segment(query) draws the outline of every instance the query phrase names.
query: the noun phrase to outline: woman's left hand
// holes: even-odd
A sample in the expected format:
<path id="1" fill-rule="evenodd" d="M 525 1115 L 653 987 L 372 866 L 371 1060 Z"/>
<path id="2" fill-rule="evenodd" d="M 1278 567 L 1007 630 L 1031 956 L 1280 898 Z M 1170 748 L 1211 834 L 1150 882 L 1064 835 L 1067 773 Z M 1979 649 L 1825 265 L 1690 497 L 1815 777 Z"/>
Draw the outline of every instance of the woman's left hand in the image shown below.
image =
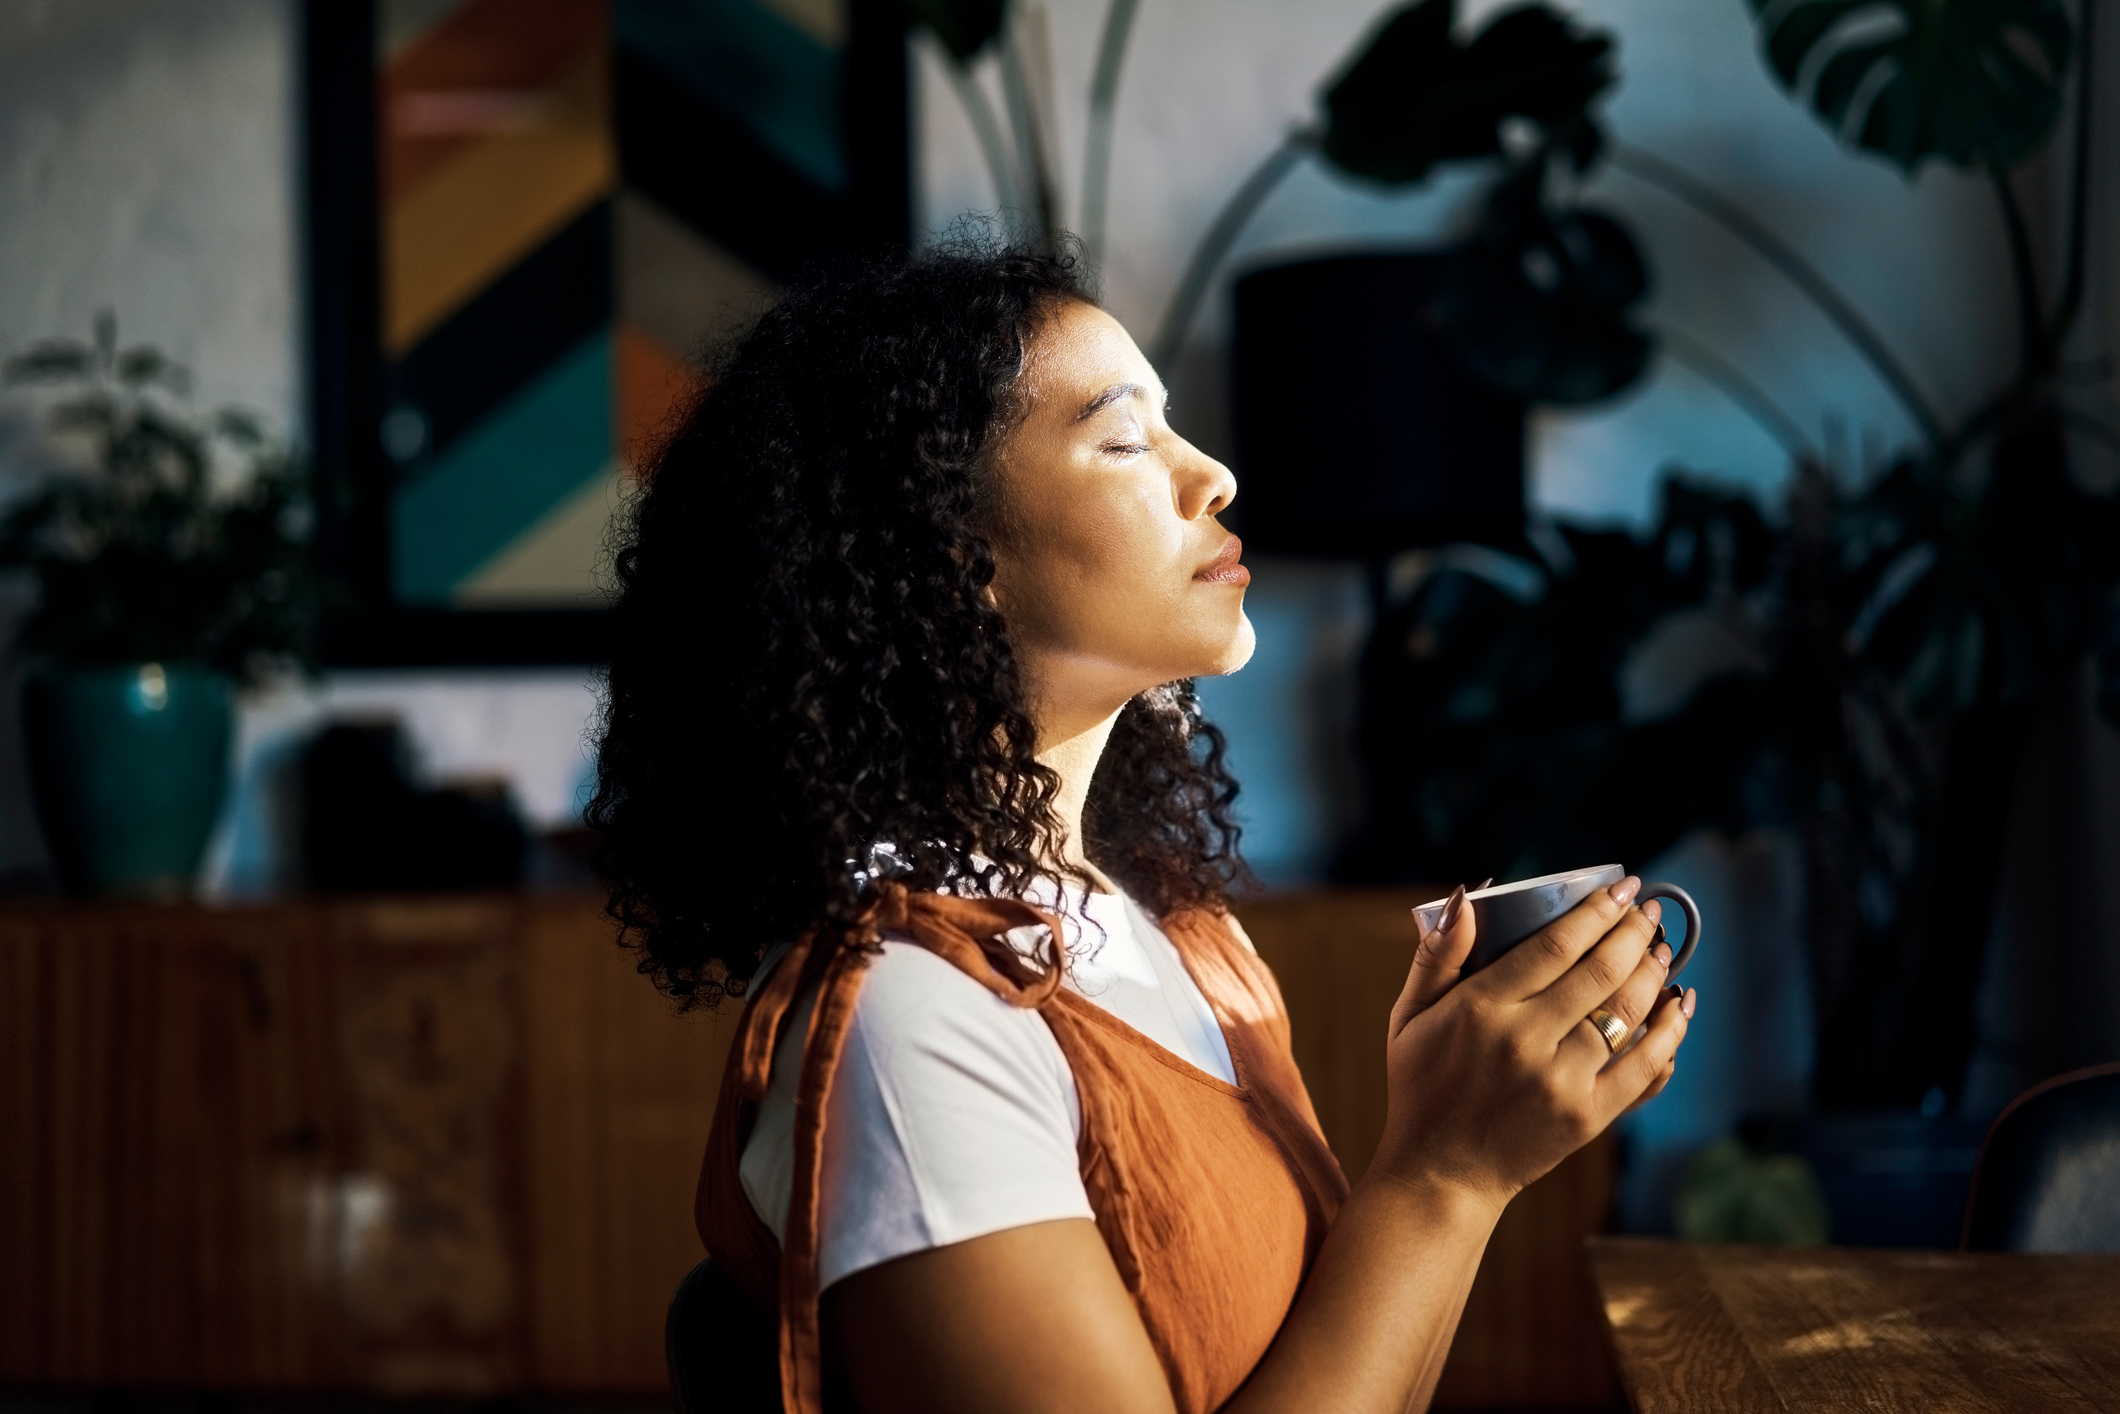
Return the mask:
<path id="1" fill-rule="evenodd" d="M 1461 980 L 1463 966 L 1474 941 L 1474 929 L 1466 925 L 1470 910 L 1459 899 L 1457 909 L 1446 909 L 1444 917 L 1450 925 L 1422 932 L 1405 984 L 1391 1014 L 1390 1034 L 1396 1035 L 1408 1021 L 1435 1004 Z M 1663 1091 L 1675 1072 L 1675 1055 L 1626 1112 L 1638 1109 Z M 1675 985 L 1663 989 L 1656 999 L 1681 996 L 1683 989 Z M 1668 944 L 1657 942 L 1667 963 L 1670 955 Z M 1658 907 L 1652 900 L 1644 909 L 1654 918 Z"/>

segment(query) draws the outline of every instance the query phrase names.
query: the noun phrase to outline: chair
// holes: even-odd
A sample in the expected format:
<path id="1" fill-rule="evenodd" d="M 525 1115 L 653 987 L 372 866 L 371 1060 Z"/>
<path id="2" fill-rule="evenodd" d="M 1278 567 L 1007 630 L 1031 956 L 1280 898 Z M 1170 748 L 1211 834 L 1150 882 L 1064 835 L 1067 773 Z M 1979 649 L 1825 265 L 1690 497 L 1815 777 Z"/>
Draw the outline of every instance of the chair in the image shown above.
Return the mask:
<path id="1" fill-rule="evenodd" d="M 2074 1071 L 2038 1085 L 2011 1102 L 1990 1128 L 1975 1168 L 1961 1242 L 1963 1250 L 2062 1252 L 2120 1252 L 2120 1063 Z"/>
<path id="2" fill-rule="evenodd" d="M 666 1318 L 666 1358 L 678 1414 L 776 1414 L 781 1409 L 776 1326 L 711 1260 L 702 1260 L 680 1281 Z"/>

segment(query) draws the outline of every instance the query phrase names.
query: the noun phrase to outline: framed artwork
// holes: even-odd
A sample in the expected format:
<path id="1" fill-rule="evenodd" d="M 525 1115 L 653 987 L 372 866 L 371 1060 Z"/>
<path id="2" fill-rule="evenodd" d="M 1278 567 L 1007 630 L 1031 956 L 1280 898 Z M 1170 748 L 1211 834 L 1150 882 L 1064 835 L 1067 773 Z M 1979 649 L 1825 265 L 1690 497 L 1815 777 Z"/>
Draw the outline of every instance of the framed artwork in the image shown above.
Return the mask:
<path id="1" fill-rule="evenodd" d="M 306 35 L 313 432 L 317 471 L 319 553 L 344 590 L 326 628 L 326 660 L 338 664 L 587 662 L 603 657 L 606 529 L 646 448 L 694 386 L 691 355 L 771 302 L 775 286 L 812 262 L 908 239 L 905 25 L 890 0 L 307 0 Z"/>

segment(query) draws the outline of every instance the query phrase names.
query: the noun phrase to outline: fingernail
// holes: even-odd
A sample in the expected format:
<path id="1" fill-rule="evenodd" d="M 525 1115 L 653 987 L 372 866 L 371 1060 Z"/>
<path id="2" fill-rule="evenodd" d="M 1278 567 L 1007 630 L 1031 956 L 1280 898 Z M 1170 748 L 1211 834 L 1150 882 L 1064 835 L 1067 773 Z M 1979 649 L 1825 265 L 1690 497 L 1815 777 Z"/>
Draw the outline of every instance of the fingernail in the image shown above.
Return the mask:
<path id="1" fill-rule="evenodd" d="M 1638 877 L 1629 875 L 1610 888 L 1609 895 L 1614 902 L 1623 907 L 1631 902 L 1640 888 L 1641 882 Z"/>
<path id="2" fill-rule="evenodd" d="M 1668 972 L 1674 954 L 1668 943 L 1660 942 L 1653 948 L 1653 953 L 1660 965 Z"/>
<path id="3" fill-rule="evenodd" d="M 1467 891 L 1461 883 L 1453 891 L 1449 897 L 1438 924 L 1438 931 L 1447 933 L 1452 929 L 1459 918 Z"/>
<path id="4" fill-rule="evenodd" d="M 1693 1017 L 1695 1010 L 1697 997 L 1695 989 L 1689 988 L 1684 992 L 1681 1008 L 1684 1015 L 1689 1019 Z"/>
<path id="5" fill-rule="evenodd" d="M 1483 891 L 1492 885 L 1494 881 L 1492 875 L 1480 883 L 1474 891 Z"/>
<path id="6" fill-rule="evenodd" d="M 1652 899 L 1642 904 L 1641 909 L 1642 914 L 1654 924 L 1660 921 L 1660 905 L 1658 901 Z"/>

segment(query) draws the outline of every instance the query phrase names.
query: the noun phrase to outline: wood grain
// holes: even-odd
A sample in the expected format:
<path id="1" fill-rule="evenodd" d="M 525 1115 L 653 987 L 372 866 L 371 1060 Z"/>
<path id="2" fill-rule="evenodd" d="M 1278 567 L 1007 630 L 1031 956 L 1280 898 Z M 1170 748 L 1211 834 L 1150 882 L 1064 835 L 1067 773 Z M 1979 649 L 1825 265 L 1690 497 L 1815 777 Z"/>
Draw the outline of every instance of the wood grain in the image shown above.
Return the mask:
<path id="1" fill-rule="evenodd" d="M 529 1047 L 531 1192 L 532 1310 L 535 1385 L 553 1391 L 663 1390 L 663 1315 L 679 1281 L 704 1254 L 692 1223 L 694 1189 L 738 1005 L 677 1016 L 611 942 L 610 930 L 587 901 L 572 910 L 551 908 L 535 917 L 526 938 L 527 1018 L 535 1043 Z"/>
<path id="2" fill-rule="evenodd" d="M 0 1098 L 0 1202 L 8 1260 L 0 1263 L 0 1378 L 48 1383 L 293 1384 L 314 1369 L 322 1313 L 302 1277 L 299 1196 L 322 1157 L 319 1118 L 330 1112 L 329 1057 L 320 1050 L 315 979 L 304 975 L 309 917 L 281 910 L 247 910 L 211 920 L 188 910 L 15 910 L 0 916 L 0 1034 L 7 1036 L 11 1082 Z"/>
<path id="3" fill-rule="evenodd" d="M 1609 1227 L 1617 1149 L 1608 1135 L 1579 1152 L 1511 1202 L 1489 1243 L 1437 1390 L 1437 1405 L 1450 1408 L 1610 1407 L 1619 1397 L 1618 1379 L 1586 1277 L 1581 1249 L 1585 1238 Z M 1382 1135 L 1386 1100 L 1384 1048 L 1389 1012 L 1403 987 L 1418 939 L 1409 911 L 1448 892 L 1446 887 L 1322 890 L 1269 896 L 1243 905 L 1240 919 L 1281 984 L 1291 1017 L 1294 1048 L 1327 1137 L 1352 1181 L 1367 1167 Z"/>
<path id="4" fill-rule="evenodd" d="M 1996 1411 L 2120 1410 L 2120 1257 L 1729 1247 L 1603 1238 L 1592 1245 L 1591 1261 L 1630 1396 L 1638 1410 L 1820 1411 L 1858 1409 L 1884 1414 L 1992 1414 Z"/>
<path id="5" fill-rule="evenodd" d="M 1668 1243 L 1609 1238 L 1593 1241 L 1589 1250 L 1602 1313 L 1617 1349 L 1623 1384 L 1637 1414 L 1748 1414 L 1785 1408 L 1752 1354 L 1751 1346 L 1718 1300 L 1694 1250 Z"/>
<path id="6" fill-rule="evenodd" d="M 588 899 L 522 897 L 315 901 L 256 908 L 11 905 L 0 912 L 0 1380 L 10 1386 L 346 1391 L 463 1396 L 542 1390 L 660 1395 L 664 1390 L 661 1315 L 678 1278 L 700 1255 L 689 1207 L 731 1020 L 680 1021 L 612 945 L 612 932 Z"/>

